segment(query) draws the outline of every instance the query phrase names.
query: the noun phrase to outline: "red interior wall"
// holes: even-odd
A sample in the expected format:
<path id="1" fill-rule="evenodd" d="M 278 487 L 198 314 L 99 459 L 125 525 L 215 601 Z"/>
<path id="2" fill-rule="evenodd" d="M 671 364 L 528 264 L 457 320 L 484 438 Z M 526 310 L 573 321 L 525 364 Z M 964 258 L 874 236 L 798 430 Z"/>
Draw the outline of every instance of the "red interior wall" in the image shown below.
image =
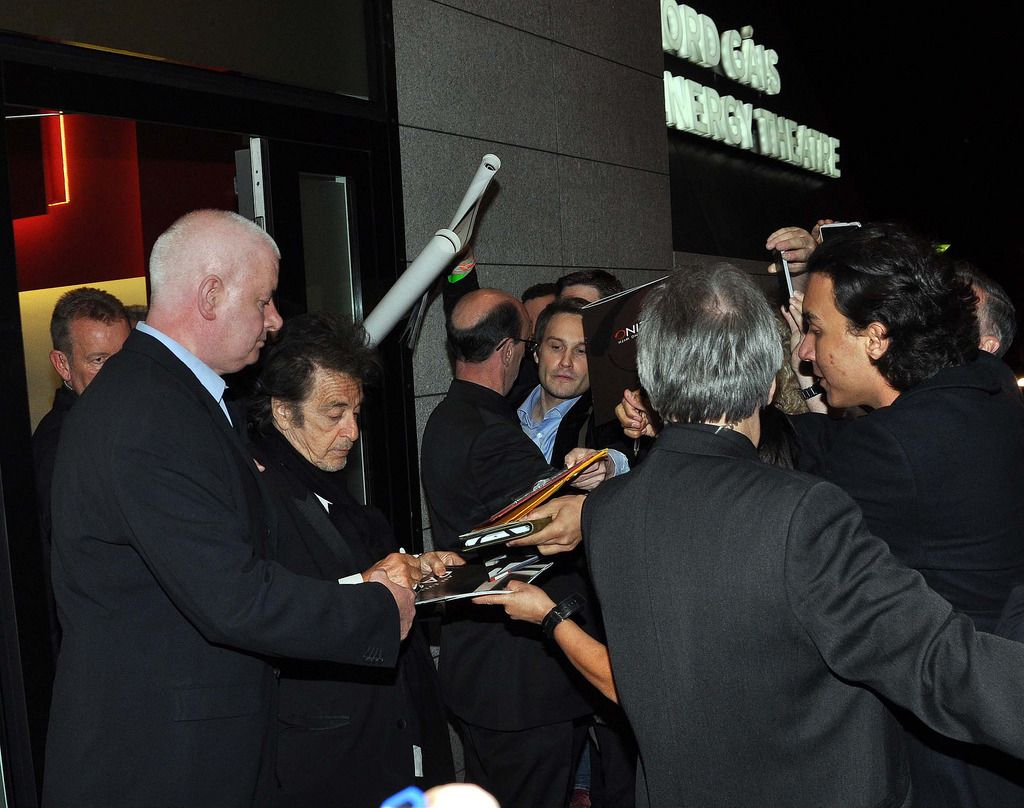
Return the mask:
<path id="1" fill-rule="evenodd" d="M 71 203 L 47 208 L 47 214 L 14 220 L 14 228 L 19 286 L 21 291 L 140 276 L 145 274 L 135 125 L 133 121 L 68 114 L 64 119 Z"/>
<path id="2" fill-rule="evenodd" d="M 238 210 L 234 186 L 234 150 L 247 147 L 247 139 L 237 135 L 138 122 L 136 129 L 142 220 L 143 250 L 147 260 L 156 238 L 181 215 L 199 208 Z"/>

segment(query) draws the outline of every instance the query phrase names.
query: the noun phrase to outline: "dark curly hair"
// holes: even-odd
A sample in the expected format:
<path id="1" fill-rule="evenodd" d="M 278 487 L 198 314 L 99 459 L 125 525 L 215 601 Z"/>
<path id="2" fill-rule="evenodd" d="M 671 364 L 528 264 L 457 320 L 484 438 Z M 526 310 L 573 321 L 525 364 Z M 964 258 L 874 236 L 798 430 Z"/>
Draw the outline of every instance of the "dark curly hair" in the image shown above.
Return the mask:
<path id="1" fill-rule="evenodd" d="M 301 413 L 299 406 L 309 397 L 316 368 L 345 374 L 362 384 L 372 383 L 379 370 L 375 352 L 369 345 L 366 333 L 362 327 L 334 314 L 326 313 L 305 313 L 287 320 L 264 358 L 255 391 L 249 402 L 250 415 L 260 431 L 266 433 L 272 428 L 271 398 L 287 401 L 297 415 Z"/>
<path id="2" fill-rule="evenodd" d="M 979 336 L 973 293 L 969 284 L 958 278 L 951 264 L 927 242 L 903 228 L 890 224 L 876 224 L 859 228 L 825 242 L 812 253 L 808 265 L 808 272 L 828 275 L 833 281 L 836 307 L 851 323 L 851 328 L 861 331 L 874 321 L 885 326 L 890 341 L 889 350 L 873 364 L 894 389 L 904 391 L 926 380 L 942 369 L 963 364 L 976 356 Z"/>

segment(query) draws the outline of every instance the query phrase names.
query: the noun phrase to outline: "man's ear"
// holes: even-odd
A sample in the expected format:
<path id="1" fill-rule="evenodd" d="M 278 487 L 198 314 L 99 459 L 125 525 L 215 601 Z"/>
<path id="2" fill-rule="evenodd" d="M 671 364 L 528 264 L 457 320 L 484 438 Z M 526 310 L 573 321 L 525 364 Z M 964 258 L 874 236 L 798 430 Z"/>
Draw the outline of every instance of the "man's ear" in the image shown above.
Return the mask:
<path id="1" fill-rule="evenodd" d="M 867 338 L 866 348 L 868 356 L 874 361 L 878 360 L 887 352 L 891 341 L 886 328 L 882 323 L 876 321 L 869 324 L 865 330 L 863 336 Z"/>
<path id="2" fill-rule="evenodd" d="M 271 413 L 274 424 L 279 430 L 283 432 L 290 428 L 292 423 L 292 409 L 289 403 L 282 399 L 275 397 L 271 397 Z"/>
<path id="3" fill-rule="evenodd" d="M 224 284 L 221 278 L 215 274 L 204 276 L 197 290 L 197 306 L 202 317 L 207 320 L 216 320 L 216 309 L 222 301 L 225 291 Z"/>
<path id="4" fill-rule="evenodd" d="M 982 335 L 979 346 L 983 350 L 989 353 L 996 354 L 1000 347 L 1001 343 L 997 337 L 990 335 Z"/>
<path id="5" fill-rule="evenodd" d="M 515 347 L 515 343 L 510 339 L 506 344 L 502 354 L 502 358 L 505 365 L 511 365 Z"/>
<path id="6" fill-rule="evenodd" d="M 62 380 L 70 384 L 71 379 L 70 360 L 64 352 L 57 350 L 52 350 L 49 355 L 49 359 L 55 370 Z"/>

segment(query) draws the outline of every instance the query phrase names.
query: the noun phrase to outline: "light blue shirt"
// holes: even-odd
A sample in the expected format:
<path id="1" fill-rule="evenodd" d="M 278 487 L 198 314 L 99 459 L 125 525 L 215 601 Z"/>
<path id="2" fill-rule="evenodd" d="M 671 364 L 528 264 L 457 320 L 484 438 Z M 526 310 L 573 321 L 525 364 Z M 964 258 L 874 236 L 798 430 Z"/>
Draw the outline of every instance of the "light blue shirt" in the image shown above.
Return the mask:
<path id="1" fill-rule="evenodd" d="M 196 377 L 200 383 L 210 394 L 219 405 L 230 423 L 233 423 L 223 398 L 227 385 L 219 375 L 197 357 L 179 343 L 162 332 L 141 321 L 135 326 L 137 330 L 155 338 L 171 351 Z"/>
<path id="2" fill-rule="evenodd" d="M 542 394 L 542 387 L 538 384 L 517 411 L 522 428 L 543 453 L 546 461 L 550 463 L 558 429 L 564 416 L 579 400 L 579 396 L 561 401 L 545 413 L 539 422 L 533 419 L 533 414 Z M 629 465 L 625 455 L 615 449 L 609 449 L 609 455 L 613 461 L 616 475 L 623 474 L 629 471 Z"/>

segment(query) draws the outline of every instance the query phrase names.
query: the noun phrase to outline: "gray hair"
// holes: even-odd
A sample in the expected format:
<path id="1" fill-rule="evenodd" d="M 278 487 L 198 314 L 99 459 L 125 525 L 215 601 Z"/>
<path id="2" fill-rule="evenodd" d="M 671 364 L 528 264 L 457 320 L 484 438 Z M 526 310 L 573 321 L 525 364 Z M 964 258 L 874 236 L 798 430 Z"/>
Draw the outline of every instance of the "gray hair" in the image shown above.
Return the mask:
<path id="1" fill-rule="evenodd" d="M 150 255 L 149 269 L 151 297 L 156 299 L 163 290 L 183 280 L 187 273 L 201 272 L 212 263 L 222 263 L 231 248 L 231 236 L 248 236 L 253 243 L 262 243 L 268 246 L 279 261 L 280 252 L 272 237 L 255 223 L 232 211 L 211 209 L 194 210 L 182 216 L 157 238 Z"/>
<path id="2" fill-rule="evenodd" d="M 752 415 L 768 402 L 771 385 L 782 363 L 782 350 L 774 317 L 765 296 L 748 277 L 730 264 L 720 264 L 677 272 L 646 296 L 637 345 L 639 378 L 657 412 L 667 421 L 694 423 L 720 420 L 734 424 Z"/>
<path id="3" fill-rule="evenodd" d="M 967 262 L 958 262 L 956 267 L 958 275 L 970 283 L 984 294 L 976 305 L 980 336 L 990 335 L 994 336 L 1000 341 L 1000 347 L 994 354 L 1000 357 L 1004 355 L 1014 340 L 1017 328 L 1015 308 L 1004 288 L 981 270 Z"/>

